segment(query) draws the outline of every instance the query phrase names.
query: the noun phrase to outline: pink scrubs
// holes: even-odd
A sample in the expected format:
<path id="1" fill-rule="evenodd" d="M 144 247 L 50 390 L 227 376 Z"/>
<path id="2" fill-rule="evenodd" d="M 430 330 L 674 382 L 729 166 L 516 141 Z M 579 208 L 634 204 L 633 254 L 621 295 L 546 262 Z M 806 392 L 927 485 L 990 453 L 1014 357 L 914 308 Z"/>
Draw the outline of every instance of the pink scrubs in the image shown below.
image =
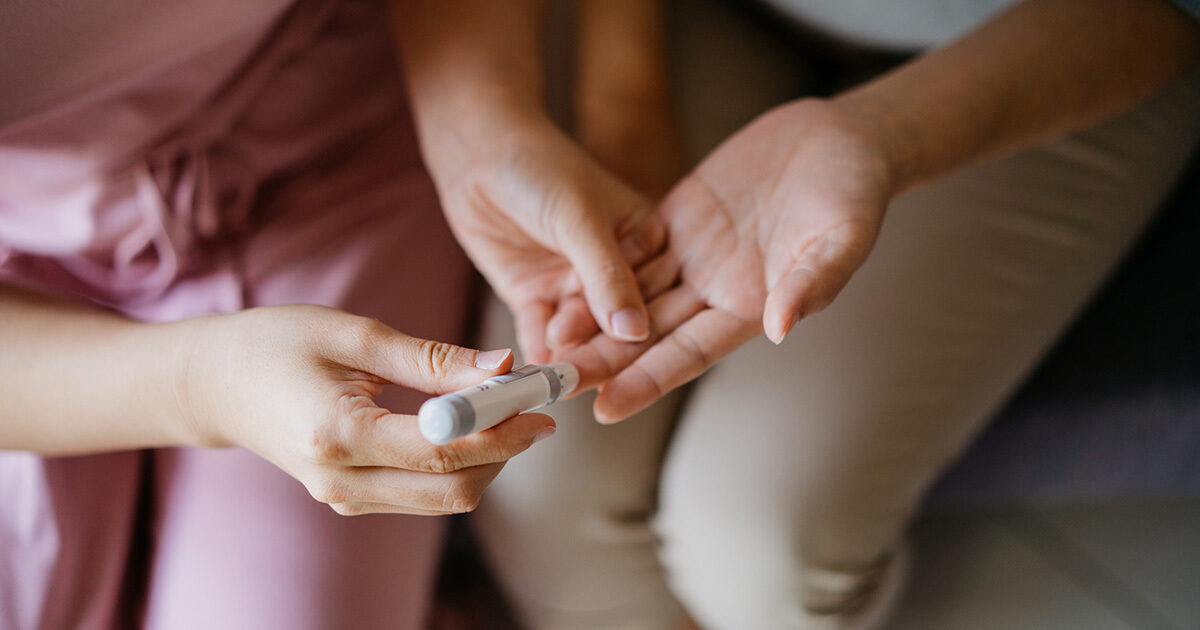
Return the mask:
<path id="1" fill-rule="evenodd" d="M 363 0 L 302 2 L 267 11 L 260 4 L 242 28 L 211 33 L 211 41 L 175 60 L 146 59 L 145 71 L 79 94 L 0 127 L 0 279 L 93 301 L 149 322 L 274 304 L 318 303 L 372 316 L 410 334 L 460 341 L 471 296 L 472 274 L 438 210 L 436 197 L 418 154 L 380 4 Z M 149 628 L 421 628 L 427 617 L 441 538 L 442 519 L 400 516 L 341 517 L 311 499 L 300 484 L 264 461 L 243 450 L 176 449 L 47 459 L 24 453 L 0 452 L 0 629 L 125 628 L 142 622 Z M 421 396 L 398 390 L 382 401 L 397 411 L 414 410 Z"/>

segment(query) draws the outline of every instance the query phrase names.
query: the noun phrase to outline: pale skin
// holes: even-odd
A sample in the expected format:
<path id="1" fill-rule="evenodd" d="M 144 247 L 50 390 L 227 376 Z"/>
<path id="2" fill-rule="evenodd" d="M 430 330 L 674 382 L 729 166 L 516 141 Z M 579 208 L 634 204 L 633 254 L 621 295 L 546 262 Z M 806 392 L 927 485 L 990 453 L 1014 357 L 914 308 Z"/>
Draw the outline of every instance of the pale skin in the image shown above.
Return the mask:
<path id="1" fill-rule="evenodd" d="M 392 3 L 401 57 L 405 65 L 422 152 L 436 184 L 451 228 L 471 259 L 515 315 L 519 340 L 528 361 L 546 361 L 551 354 L 546 344 L 546 326 L 567 300 L 583 291 L 588 316 L 611 338 L 622 341 L 643 341 L 649 333 L 648 316 L 631 267 L 661 251 L 664 235 L 649 201 L 609 171 L 552 123 L 543 106 L 542 22 L 545 15 L 545 3 L 535 0 L 495 3 L 460 0 L 428 2 L 398 0 Z"/>
<path id="2" fill-rule="evenodd" d="M 470 511 L 505 461 L 555 431 L 552 418 L 531 413 L 447 446 L 434 447 L 420 437 L 414 417 L 390 412 L 371 401 L 388 382 L 431 393 L 446 393 L 511 369 L 512 353 L 506 349 L 487 353 L 403 335 L 377 321 L 318 306 L 282 306 L 154 324 L 136 322 L 101 309 L 0 285 L 0 392 L 0 447 L 61 455 L 173 446 L 246 447 L 300 481 L 314 497 L 344 516 L 368 513 L 443 514 Z"/>
<path id="3" fill-rule="evenodd" d="M 547 329 L 558 312 L 565 331 L 600 330 L 604 333 L 565 353 L 593 385 L 607 382 L 596 404 L 597 417 L 612 422 L 632 414 L 760 332 L 780 341 L 796 321 L 829 303 L 869 253 L 891 197 L 967 163 L 1083 126 L 1132 105 L 1183 71 L 1200 53 L 1200 28 L 1161 0 L 1030 0 L 958 42 L 842 96 L 787 104 L 764 115 L 727 141 L 672 190 L 656 214 L 650 201 L 603 167 L 604 148 L 591 155 L 554 127 L 541 109 L 539 3 L 396 2 L 407 18 L 398 22 L 423 148 L 456 233 L 473 259 L 518 316 L 522 345 L 532 360 L 548 358 Z M 502 463 L 554 429 L 552 419 L 531 413 L 446 447 L 432 447 L 415 437 L 412 419 L 376 407 L 369 401 L 387 381 L 440 394 L 510 369 L 513 358 L 414 339 L 370 320 L 318 307 L 275 307 L 152 326 L 99 309 L 0 285 L 0 447 L 58 455 L 168 446 L 245 446 L 297 478 L 314 496 L 346 514 L 373 512 L 444 513 L 471 509 Z M 569 310 L 582 295 L 587 308 Z"/>
<path id="4" fill-rule="evenodd" d="M 487 353 L 407 336 L 380 323 L 333 309 L 308 306 L 272 307 L 161 324 L 140 323 L 102 309 L 0 284 L 0 402 L 0 448 L 61 455 L 173 446 L 246 447 L 299 480 L 315 498 L 345 515 L 380 513 L 440 514 L 473 510 L 486 486 L 508 459 L 554 432 L 553 420 L 542 414 L 526 414 L 447 446 L 433 447 L 417 435 L 414 418 L 379 408 L 372 400 L 389 382 L 436 395 L 469 386 L 512 368 L 511 350 Z M 582 287 L 607 331 L 619 339 L 643 339 L 649 333 L 645 308 L 628 262 L 643 260 L 661 250 L 663 232 L 651 222 L 653 206 L 556 129 L 540 109 L 540 72 L 535 72 L 538 2 L 498 12 L 476 11 L 477 21 L 451 20 L 457 7 L 450 3 L 407 7 L 405 24 L 417 28 L 405 50 L 422 137 L 434 137 L 425 150 L 454 224 L 478 264 L 524 313 L 531 356 L 537 356 L 544 329 L 560 296 L 575 295 Z M 452 115 L 480 98 L 493 105 L 461 120 Z M 436 80 L 448 67 L 456 81 Z M 519 35 L 517 47 L 499 35 Z M 460 47 L 463 35 L 477 46 Z"/>
<path id="5" fill-rule="evenodd" d="M 894 196 L 970 163 L 1088 125 L 1126 109 L 1157 90 L 1200 59 L 1200 25 L 1162 0 L 1027 0 L 953 44 L 908 63 L 856 89 L 829 99 L 807 99 L 783 105 L 760 116 L 721 145 L 671 191 L 658 210 L 667 227 L 668 248 L 665 254 L 639 266 L 638 277 L 650 308 L 653 336 L 642 344 L 621 344 L 599 335 L 574 349 L 563 339 L 560 356 L 579 365 L 586 385 L 602 385 L 593 411 L 602 422 L 617 422 L 641 410 L 668 391 L 696 377 L 747 340 L 764 333 L 778 344 L 799 320 L 824 308 L 833 300 L 868 255 L 878 235 L 888 203 Z M 564 328 L 587 331 L 587 322 L 577 321 Z"/>

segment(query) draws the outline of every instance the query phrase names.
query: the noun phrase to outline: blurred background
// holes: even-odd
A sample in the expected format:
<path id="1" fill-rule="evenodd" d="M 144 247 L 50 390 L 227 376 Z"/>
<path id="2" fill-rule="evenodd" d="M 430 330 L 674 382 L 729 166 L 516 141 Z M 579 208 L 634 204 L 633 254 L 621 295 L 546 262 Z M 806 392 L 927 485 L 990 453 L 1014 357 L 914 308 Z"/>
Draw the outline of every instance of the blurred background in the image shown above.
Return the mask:
<path id="1" fill-rule="evenodd" d="M 972 629 L 1141 630 L 1200 629 L 1200 255 L 1200 160 L 1195 159 L 1136 248 L 1074 326 L 958 464 L 934 487 L 914 528 L 915 574 L 892 627 L 898 630 Z M 688 151 L 696 161 L 733 132 L 769 107 L 806 95 L 832 94 L 905 60 L 923 43 L 919 28 L 879 49 L 857 45 L 854 29 L 830 32 L 789 10 L 787 0 L 674 0 L 668 3 L 675 98 Z M 438 628 L 517 628 L 480 562 L 463 520 L 457 522 L 440 585 Z M 551 104 L 568 120 L 569 89 L 571 55 L 551 54 Z M 570 29 L 552 29 L 555 49 L 570 50 Z M 889 16 L 877 15 L 861 24 L 865 31 Z M 952 21 L 956 1 L 940 1 Z M 568 7 L 559 18 L 569 23 Z"/>

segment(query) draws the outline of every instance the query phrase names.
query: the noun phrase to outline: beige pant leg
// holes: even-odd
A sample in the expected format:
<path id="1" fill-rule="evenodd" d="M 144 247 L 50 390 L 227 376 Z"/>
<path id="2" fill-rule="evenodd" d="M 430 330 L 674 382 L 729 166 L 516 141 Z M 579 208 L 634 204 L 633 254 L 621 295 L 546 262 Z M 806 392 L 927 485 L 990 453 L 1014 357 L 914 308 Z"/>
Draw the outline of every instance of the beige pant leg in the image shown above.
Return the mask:
<path id="1" fill-rule="evenodd" d="M 666 630 L 679 620 L 680 608 L 667 589 L 656 555 L 657 542 L 648 524 L 654 505 L 658 472 L 677 398 L 672 396 L 626 422 L 610 426 L 598 425 L 591 413 L 592 394 L 557 403 L 549 411 L 558 423 L 557 434 L 511 460 L 486 492 L 480 506 L 470 518 L 491 567 L 525 626 L 533 630 Z M 506 309 L 493 297 L 485 310 L 481 347 L 516 347 L 512 321 Z"/>
<path id="2" fill-rule="evenodd" d="M 673 591 L 709 630 L 803 629 L 805 603 L 830 599 L 807 579 L 813 575 L 866 575 L 895 543 L 928 485 L 963 448 L 1029 371 L 1111 271 L 1158 206 L 1200 135 L 1200 81 L 1192 77 L 1122 118 L 1053 143 L 966 170 L 895 201 L 874 253 L 831 308 L 798 325 L 781 349 L 757 339 L 720 363 L 691 392 L 664 466 L 657 528 L 665 544 L 661 554 Z"/>

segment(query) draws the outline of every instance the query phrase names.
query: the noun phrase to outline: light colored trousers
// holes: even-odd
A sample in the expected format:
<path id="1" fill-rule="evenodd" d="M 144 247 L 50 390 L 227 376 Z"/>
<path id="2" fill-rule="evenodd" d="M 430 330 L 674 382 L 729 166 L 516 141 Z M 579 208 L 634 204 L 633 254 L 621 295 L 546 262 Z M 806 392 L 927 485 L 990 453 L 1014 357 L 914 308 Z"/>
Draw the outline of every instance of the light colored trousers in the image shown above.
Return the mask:
<path id="1" fill-rule="evenodd" d="M 511 461 L 490 489 L 473 519 L 491 564 L 525 622 L 534 630 L 669 629 L 679 616 L 677 601 L 710 630 L 762 630 L 801 627 L 805 602 L 821 595 L 808 583 L 813 575 L 867 576 L 893 549 L 927 488 L 979 431 L 1096 291 L 1153 215 L 1200 136 L 1200 81 L 1193 75 L 1128 114 L 1069 137 L 969 168 L 894 201 L 875 250 L 831 308 L 798 324 L 781 348 L 757 338 L 720 362 L 689 389 L 620 424 L 603 427 L 592 420 L 589 395 L 552 408 L 560 428 L 554 438 Z M 507 313 L 493 303 L 482 346 L 501 347 L 513 342 Z"/>

